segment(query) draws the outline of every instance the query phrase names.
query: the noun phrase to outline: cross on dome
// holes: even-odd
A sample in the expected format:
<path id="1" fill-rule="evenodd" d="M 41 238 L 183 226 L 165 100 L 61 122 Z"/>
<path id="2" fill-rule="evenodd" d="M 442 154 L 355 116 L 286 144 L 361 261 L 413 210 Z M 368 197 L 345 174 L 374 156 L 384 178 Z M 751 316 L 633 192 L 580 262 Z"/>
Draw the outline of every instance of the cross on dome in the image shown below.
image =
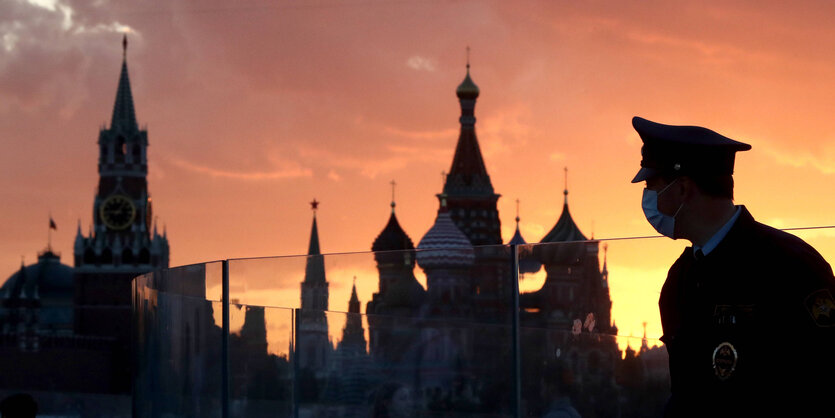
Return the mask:
<path id="1" fill-rule="evenodd" d="M 515 219 L 517 223 L 518 224 L 520 220 L 520 199 L 517 198 L 516 201 L 516 217 Z"/>
<path id="2" fill-rule="evenodd" d="M 395 205 L 396 207 L 395 198 L 395 193 L 396 183 L 393 179 L 390 183 L 390 184 L 392 188 L 392 199 L 391 203 L 392 211 L 394 211 Z"/>

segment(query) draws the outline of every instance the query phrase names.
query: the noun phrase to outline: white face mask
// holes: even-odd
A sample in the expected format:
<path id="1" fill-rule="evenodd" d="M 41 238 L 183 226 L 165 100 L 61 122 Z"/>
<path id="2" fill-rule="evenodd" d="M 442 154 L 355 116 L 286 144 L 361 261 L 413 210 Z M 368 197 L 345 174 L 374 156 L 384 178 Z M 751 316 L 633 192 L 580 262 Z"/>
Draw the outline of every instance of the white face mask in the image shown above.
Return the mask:
<path id="1" fill-rule="evenodd" d="M 675 219 L 683 206 L 683 201 L 673 216 L 665 215 L 658 210 L 658 197 L 675 183 L 676 179 L 665 187 L 659 192 L 645 188 L 643 191 L 642 202 L 642 206 L 645 216 L 650 224 L 656 231 L 665 236 L 675 239 L 674 235 L 675 225 Z"/>

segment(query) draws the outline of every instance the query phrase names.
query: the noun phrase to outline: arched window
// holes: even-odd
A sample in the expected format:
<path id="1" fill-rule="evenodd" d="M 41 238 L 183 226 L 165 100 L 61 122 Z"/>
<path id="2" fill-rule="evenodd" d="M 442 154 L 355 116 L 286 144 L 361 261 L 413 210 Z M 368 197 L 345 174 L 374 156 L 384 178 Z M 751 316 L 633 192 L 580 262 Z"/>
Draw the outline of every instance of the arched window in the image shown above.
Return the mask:
<path id="1" fill-rule="evenodd" d="M 113 256 L 111 250 L 108 248 L 102 252 L 101 263 L 102 264 L 112 264 L 113 262 Z"/>
<path id="2" fill-rule="evenodd" d="M 94 264 L 95 262 L 95 254 L 92 248 L 89 248 L 85 250 L 83 257 L 83 263 L 86 264 Z"/>
<path id="3" fill-rule="evenodd" d="M 124 264 L 134 264 L 135 262 L 133 254 L 133 251 L 129 248 L 125 248 L 122 253 L 121 259 L 121 263 Z"/>
<path id="4" fill-rule="evenodd" d="M 116 140 L 114 152 L 115 156 L 115 162 L 123 162 L 125 158 L 126 150 L 126 142 L 124 137 L 120 136 Z"/>
<path id="5" fill-rule="evenodd" d="M 147 248 L 142 248 L 144 249 L 140 250 L 138 263 L 141 264 L 150 264 L 150 253 Z"/>

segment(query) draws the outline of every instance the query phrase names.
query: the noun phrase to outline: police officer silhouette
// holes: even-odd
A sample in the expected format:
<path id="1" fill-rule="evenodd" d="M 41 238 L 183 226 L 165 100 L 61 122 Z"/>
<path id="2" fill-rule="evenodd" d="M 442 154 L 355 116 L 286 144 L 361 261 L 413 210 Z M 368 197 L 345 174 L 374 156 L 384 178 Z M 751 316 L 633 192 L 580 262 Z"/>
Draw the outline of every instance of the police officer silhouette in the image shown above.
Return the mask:
<path id="1" fill-rule="evenodd" d="M 641 204 L 647 220 L 661 234 L 673 239 L 685 239 L 691 242 L 670 269 L 659 298 L 664 342 L 668 350 L 671 379 L 671 396 L 664 415 L 669 417 L 694 416 L 806 416 L 814 414 L 834 417 L 835 381 L 835 281 L 830 266 L 817 251 L 799 238 L 757 222 L 744 206 L 733 204 L 733 170 L 736 153 L 752 149 L 750 145 L 733 140 L 703 127 L 666 125 L 635 117 L 631 122 L 643 141 L 641 167 L 632 183 L 646 182 Z"/>

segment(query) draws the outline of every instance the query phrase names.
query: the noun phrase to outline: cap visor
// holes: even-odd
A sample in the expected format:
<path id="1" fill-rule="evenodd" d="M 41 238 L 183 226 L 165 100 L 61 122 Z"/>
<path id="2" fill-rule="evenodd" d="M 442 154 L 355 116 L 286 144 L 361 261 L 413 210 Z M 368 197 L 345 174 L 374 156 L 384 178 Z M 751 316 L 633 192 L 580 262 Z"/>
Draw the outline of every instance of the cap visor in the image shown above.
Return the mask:
<path id="1" fill-rule="evenodd" d="M 636 183 L 647 180 L 647 179 L 652 177 L 656 175 L 658 171 L 652 168 L 642 167 L 638 172 L 634 178 L 632 179 L 631 183 Z"/>

